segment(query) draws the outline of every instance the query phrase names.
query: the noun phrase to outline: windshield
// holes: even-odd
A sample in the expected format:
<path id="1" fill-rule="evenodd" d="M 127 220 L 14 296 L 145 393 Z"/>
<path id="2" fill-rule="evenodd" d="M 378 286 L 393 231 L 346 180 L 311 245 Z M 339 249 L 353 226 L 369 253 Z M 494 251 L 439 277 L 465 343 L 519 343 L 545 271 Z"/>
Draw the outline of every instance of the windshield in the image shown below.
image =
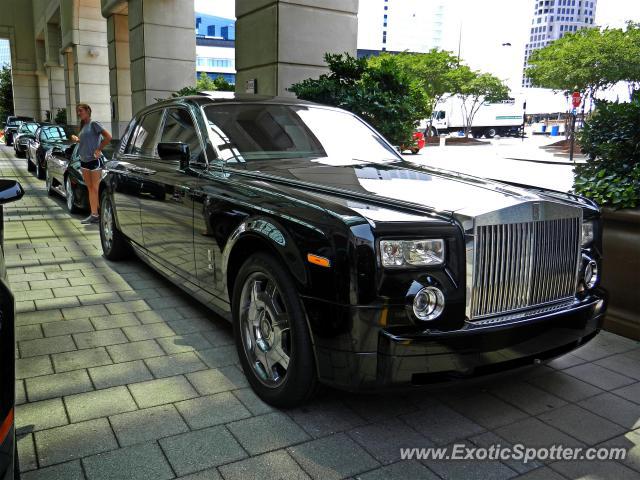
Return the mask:
<path id="1" fill-rule="evenodd" d="M 68 133 L 63 127 L 59 126 L 51 126 L 47 127 L 42 127 L 40 135 L 42 140 L 51 140 L 55 141 L 60 140 L 68 140 L 71 133 Z"/>
<path id="2" fill-rule="evenodd" d="M 22 133 L 35 133 L 38 127 L 38 124 L 30 123 L 23 123 L 20 128 L 19 131 Z"/>
<path id="3" fill-rule="evenodd" d="M 227 162 L 236 163 L 267 161 L 278 159 L 303 159 L 331 165 L 351 165 L 361 163 L 386 163 L 400 160 L 396 151 L 390 146 L 374 131 L 356 117 L 346 112 L 318 107 L 260 104 L 227 104 L 208 106 L 205 110 L 215 147 L 220 158 Z"/>

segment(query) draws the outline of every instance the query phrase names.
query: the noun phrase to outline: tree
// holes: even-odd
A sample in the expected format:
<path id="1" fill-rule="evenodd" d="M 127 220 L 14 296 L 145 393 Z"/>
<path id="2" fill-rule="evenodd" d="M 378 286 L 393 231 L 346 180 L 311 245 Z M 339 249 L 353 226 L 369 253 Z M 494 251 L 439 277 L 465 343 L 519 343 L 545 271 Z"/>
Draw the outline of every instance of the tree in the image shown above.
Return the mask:
<path id="1" fill-rule="evenodd" d="M 501 101 L 509 98 L 509 90 L 502 80 L 488 73 L 483 73 L 471 70 L 467 65 L 460 65 L 458 68 L 451 72 L 450 76 L 452 84 L 452 91 L 461 99 L 461 107 L 465 125 L 465 136 L 469 136 L 471 132 L 474 117 L 482 106 L 486 103 L 492 103 Z"/>
<path id="2" fill-rule="evenodd" d="M 214 82 L 215 90 L 220 91 L 231 91 L 231 92 L 235 91 L 235 86 L 229 83 L 223 76 L 219 75 L 213 82 Z"/>
<path id="3" fill-rule="evenodd" d="M 0 70 L 0 121 L 5 121 L 7 116 L 14 114 L 11 69 L 8 65 L 4 65 Z"/>
<path id="4" fill-rule="evenodd" d="M 597 92 L 609 88 L 619 82 L 630 82 L 630 94 L 640 86 L 640 24 L 628 23 L 626 29 L 582 29 L 574 33 L 567 34 L 543 48 L 532 52 L 526 74 L 532 81 L 533 85 L 569 93 L 576 88 L 585 93 L 584 97 L 593 99 Z"/>
<path id="5" fill-rule="evenodd" d="M 172 94 L 173 99 L 174 98 L 185 96 L 197 95 L 201 92 L 210 91 L 234 91 L 234 86 L 228 83 L 222 76 L 218 76 L 216 79 L 212 79 L 206 72 L 201 72 L 200 76 L 197 80 L 195 86 L 187 86 Z M 159 101 L 163 99 L 156 99 Z"/>
<path id="6" fill-rule="evenodd" d="M 294 92 L 298 98 L 343 108 L 363 118 L 392 143 L 396 145 L 411 145 L 413 134 L 420 120 L 424 119 L 429 114 L 429 100 L 423 88 L 401 66 L 397 56 L 386 55 L 372 63 L 365 59 L 359 59 L 347 54 L 326 54 L 325 59 L 330 71 L 316 79 L 308 79 L 290 86 L 290 91 Z"/>
<path id="7" fill-rule="evenodd" d="M 411 53 L 405 52 L 394 55 L 395 63 L 415 84 L 423 89 L 428 98 L 429 110 L 429 116 L 438 104 L 454 91 L 454 85 L 452 79 L 452 74 L 460 65 L 457 57 L 451 52 L 435 49 L 425 53 Z M 392 54 L 384 53 L 379 56 L 373 56 L 369 58 L 370 65 L 376 65 Z"/>

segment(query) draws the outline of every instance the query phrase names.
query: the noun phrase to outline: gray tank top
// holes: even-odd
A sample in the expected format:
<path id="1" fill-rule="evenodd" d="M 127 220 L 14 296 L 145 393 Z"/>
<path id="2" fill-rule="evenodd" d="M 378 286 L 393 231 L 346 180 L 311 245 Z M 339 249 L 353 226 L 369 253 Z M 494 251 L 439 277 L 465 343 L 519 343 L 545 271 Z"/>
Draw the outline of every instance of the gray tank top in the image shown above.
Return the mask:
<path id="1" fill-rule="evenodd" d="M 78 153 L 82 163 L 90 162 L 95 160 L 94 153 L 101 143 L 101 134 L 104 129 L 101 124 L 95 121 L 91 121 L 83 126 L 79 133 L 79 142 Z"/>

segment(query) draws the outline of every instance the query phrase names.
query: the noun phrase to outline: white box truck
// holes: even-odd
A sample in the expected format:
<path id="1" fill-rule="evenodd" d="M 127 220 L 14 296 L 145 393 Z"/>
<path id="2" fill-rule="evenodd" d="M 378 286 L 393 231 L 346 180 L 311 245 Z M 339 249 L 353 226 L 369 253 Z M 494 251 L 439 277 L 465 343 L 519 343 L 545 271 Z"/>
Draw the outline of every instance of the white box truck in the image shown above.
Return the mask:
<path id="1" fill-rule="evenodd" d="M 495 136 L 517 135 L 521 131 L 524 115 L 524 104 L 512 98 L 498 103 L 484 103 L 479 109 L 472 120 L 471 132 L 474 137 L 478 138 L 484 136 L 489 139 Z M 463 104 L 460 98 L 456 96 L 452 96 L 442 102 L 438 103 L 434 111 L 431 119 L 426 119 L 421 123 L 420 128 L 428 136 L 435 136 L 446 133 L 456 133 L 464 130 L 466 126 L 465 116 L 463 112 Z"/>

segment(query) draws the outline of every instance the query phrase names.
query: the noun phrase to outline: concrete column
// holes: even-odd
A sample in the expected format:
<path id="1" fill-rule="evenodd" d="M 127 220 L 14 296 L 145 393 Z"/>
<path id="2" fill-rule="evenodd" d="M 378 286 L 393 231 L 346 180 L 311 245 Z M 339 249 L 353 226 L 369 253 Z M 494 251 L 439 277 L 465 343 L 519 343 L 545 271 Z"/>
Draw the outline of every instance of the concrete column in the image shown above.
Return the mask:
<path id="1" fill-rule="evenodd" d="M 76 101 L 90 104 L 92 108 L 92 118 L 106 126 L 110 125 L 111 117 L 109 83 L 108 51 L 107 44 L 107 24 L 101 13 L 100 0 L 78 0 L 77 20 L 77 40 L 71 48 L 73 57 L 75 96 Z"/>
<path id="2" fill-rule="evenodd" d="M 45 67 L 48 79 L 49 107 L 53 119 L 57 113 L 58 109 L 67 108 L 66 102 L 63 58 L 60 52 L 61 46 L 61 34 L 60 25 L 56 23 L 46 23 L 45 36 L 46 58 Z"/>
<path id="3" fill-rule="evenodd" d="M 128 7 L 129 37 L 131 80 L 132 111 L 135 112 L 161 98 L 168 98 L 174 92 L 186 86 L 195 85 L 195 47 L 194 2 L 182 0 L 129 0 Z"/>
<path id="4" fill-rule="evenodd" d="M 107 30 L 109 61 L 109 75 L 111 106 L 111 130 L 114 138 L 120 138 L 132 116 L 131 89 L 129 31 L 127 15 L 119 14 L 114 14 L 107 17 Z"/>
<path id="5" fill-rule="evenodd" d="M 45 59 L 46 55 L 45 50 L 45 44 L 44 40 L 36 40 L 36 73 L 38 89 L 38 114 L 35 119 L 46 120 L 47 118 L 47 112 L 50 108 L 48 79 L 45 64 Z"/>
<path id="6" fill-rule="evenodd" d="M 252 1 L 236 0 L 236 66 L 237 72 L 236 91 L 244 94 L 247 80 L 257 79 L 257 93 L 267 95 L 292 95 L 286 90 L 290 85 L 306 78 L 317 77 L 327 71 L 323 58 L 325 53 L 349 53 L 355 56 L 357 49 L 357 22 L 358 0 L 258 0 Z"/>
<path id="7" fill-rule="evenodd" d="M 0 16 L 0 25 L 5 25 L 4 29 L 8 30 L 8 34 L 11 44 L 12 82 L 13 86 L 14 108 L 15 114 L 29 116 L 37 118 L 40 110 L 39 101 L 38 79 L 36 74 L 37 64 L 34 38 L 32 2 L 20 2 L 20 8 L 15 5 L 3 5 L 2 12 Z"/>
<path id="8" fill-rule="evenodd" d="M 76 97 L 75 78 L 75 62 L 73 49 L 70 47 L 64 51 L 64 70 L 65 92 L 67 116 L 67 123 L 72 124 L 77 123 L 77 117 L 75 108 L 78 101 Z"/>

